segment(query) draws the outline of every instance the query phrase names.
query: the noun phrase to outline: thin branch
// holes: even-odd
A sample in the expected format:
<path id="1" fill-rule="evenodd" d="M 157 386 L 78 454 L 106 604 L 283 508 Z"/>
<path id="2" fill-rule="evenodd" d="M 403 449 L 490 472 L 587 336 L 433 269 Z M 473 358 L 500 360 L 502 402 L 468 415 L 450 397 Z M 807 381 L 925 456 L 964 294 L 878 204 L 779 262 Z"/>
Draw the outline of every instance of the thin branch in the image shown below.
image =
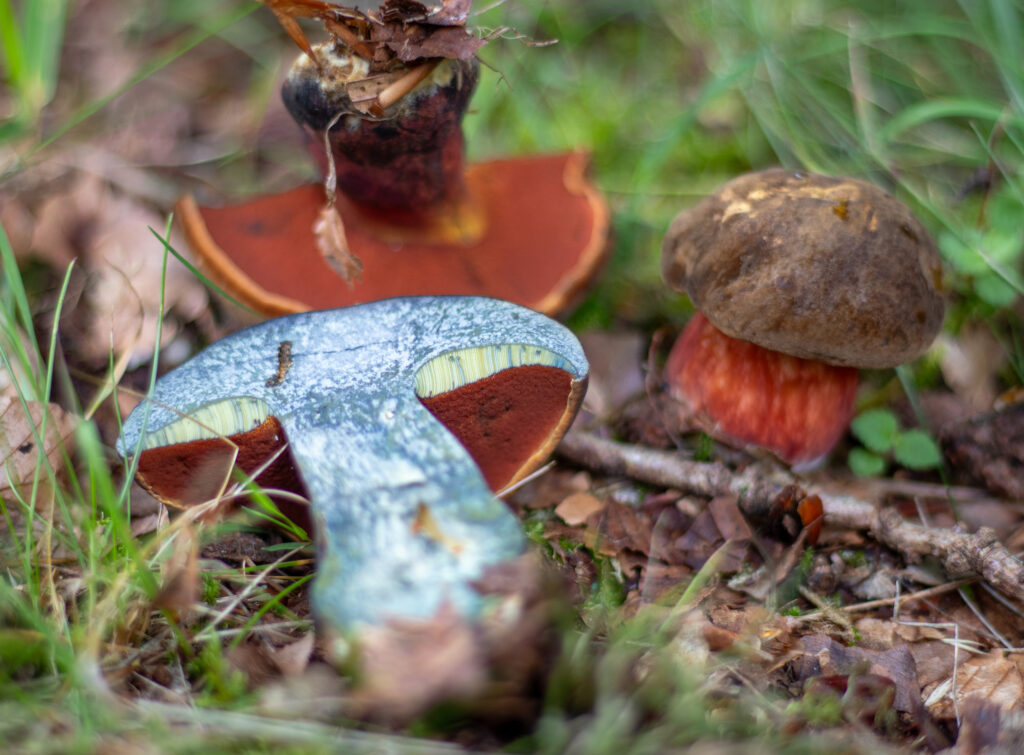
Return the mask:
<path id="1" fill-rule="evenodd" d="M 882 598 L 842 607 L 841 610 L 845 613 L 854 613 L 872 611 L 876 609 L 892 606 L 894 609 L 906 603 L 925 599 L 956 590 L 975 581 L 971 579 L 962 579 L 891 598 Z M 800 621 L 808 621 L 820 619 L 825 617 L 824 609 L 795 617 Z"/>
<path id="2" fill-rule="evenodd" d="M 1024 599 L 1024 565 L 1003 546 L 994 530 L 983 526 L 974 533 L 921 526 L 904 520 L 897 511 L 846 495 L 834 495 L 808 485 L 805 491 L 819 495 L 823 505 L 826 523 L 834 527 L 867 531 L 876 540 L 900 552 L 913 561 L 925 556 L 932 556 L 940 560 L 952 577 L 976 575 L 1005 594 L 1019 600 Z M 748 512 L 769 502 L 787 484 L 801 485 L 801 481 L 786 471 L 762 464 L 754 464 L 736 472 L 721 464 L 688 461 L 674 452 L 618 443 L 581 431 L 572 431 L 566 435 L 557 450 L 562 456 L 582 465 L 608 474 L 625 475 L 647 483 L 708 497 L 735 495 L 743 512 Z"/>

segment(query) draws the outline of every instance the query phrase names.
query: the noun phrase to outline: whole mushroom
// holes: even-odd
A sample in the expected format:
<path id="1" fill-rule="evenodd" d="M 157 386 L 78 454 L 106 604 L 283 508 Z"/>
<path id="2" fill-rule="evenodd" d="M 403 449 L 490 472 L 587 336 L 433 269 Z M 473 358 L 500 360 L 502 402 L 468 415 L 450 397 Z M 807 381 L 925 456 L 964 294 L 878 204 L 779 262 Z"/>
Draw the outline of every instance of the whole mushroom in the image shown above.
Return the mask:
<path id="1" fill-rule="evenodd" d="M 135 408 L 124 424 L 117 450 L 135 462 L 140 482 L 159 499 L 184 507 L 220 497 L 236 465 L 263 483 L 307 496 L 317 544 L 318 574 L 313 589 L 313 608 L 323 624 L 342 631 L 395 618 L 430 619 L 447 606 L 466 617 L 477 615 L 485 601 L 473 584 L 491 567 L 520 555 L 526 542 L 516 517 L 494 494 L 539 467 L 569 426 L 585 392 L 588 368 L 581 346 L 568 329 L 538 313 L 504 301 L 474 297 L 409 297 L 273 319 L 228 336 L 158 380 L 152 396 Z"/>
<path id="2" fill-rule="evenodd" d="M 877 186 L 864 181 L 775 168 L 741 175 L 674 219 L 663 242 L 662 271 L 666 283 L 688 295 L 698 310 L 670 352 L 665 373 L 671 392 L 725 439 L 766 448 L 793 465 L 810 466 L 826 454 L 842 436 L 853 415 L 859 368 L 888 368 L 915 359 L 927 349 L 941 327 L 944 311 L 941 262 L 932 237 L 906 206 Z"/>
<path id="3" fill-rule="evenodd" d="M 475 53 L 485 41 L 464 28 L 467 2 L 428 7 L 394 0 L 366 12 L 320 2 L 298 5 L 266 1 L 272 7 L 282 6 L 321 19 L 332 38 L 311 46 L 299 32 L 296 39 L 304 50 L 290 70 L 280 93 L 287 108 L 304 133 L 325 180 L 223 206 L 205 206 L 187 194 L 176 208 L 190 246 L 206 274 L 240 302 L 267 316 L 330 308 L 400 296 L 431 294 L 479 295 L 512 301 L 551 315 L 570 307 L 604 263 L 609 227 L 608 206 L 588 176 L 589 157 L 580 151 L 466 164 L 462 121 L 480 74 Z M 280 10 L 282 22 L 295 22 Z"/>

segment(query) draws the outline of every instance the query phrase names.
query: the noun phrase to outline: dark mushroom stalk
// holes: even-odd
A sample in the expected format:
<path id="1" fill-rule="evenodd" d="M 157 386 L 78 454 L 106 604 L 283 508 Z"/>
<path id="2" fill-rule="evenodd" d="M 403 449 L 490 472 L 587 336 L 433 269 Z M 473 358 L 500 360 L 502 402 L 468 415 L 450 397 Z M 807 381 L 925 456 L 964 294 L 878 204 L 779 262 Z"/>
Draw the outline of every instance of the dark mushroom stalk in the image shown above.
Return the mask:
<path id="1" fill-rule="evenodd" d="M 201 265 L 229 293 L 257 311 L 270 315 L 333 307 L 410 294 L 484 295 L 513 301 L 548 314 L 560 313 L 573 303 L 604 261 L 609 223 L 607 206 L 587 176 L 588 158 L 582 152 L 465 165 L 461 122 L 477 80 L 479 64 L 472 55 L 482 42 L 461 27 L 388 22 L 367 17 L 365 39 L 357 43 L 336 38 L 311 48 L 295 62 L 282 89 L 283 102 L 309 138 L 310 148 L 328 181 L 338 222 L 324 223 L 324 187 L 313 184 L 230 207 L 201 207 L 189 196 L 180 201 L 177 212 Z M 383 49 L 392 59 L 384 66 L 378 61 Z"/>
<path id="2" fill-rule="evenodd" d="M 322 134 L 327 130 L 338 188 L 358 211 L 382 224 L 414 228 L 439 224 L 438 215 L 447 215 L 457 225 L 459 210 L 467 201 L 464 178 L 464 149 L 461 122 L 478 79 L 479 63 L 475 60 L 429 59 L 382 74 L 371 75 L 368 62 L 334 40 L 315 47 L 316 61 L 302 54 L 293 65 L 280 91 L 287 110 L 306 132 L 313 155 L 325 176 L 329 172 Z"/>
<path id="3" fill-rule="evenodd" d="M 882 189 L 864 181 L 773 169 L 739 176 L 674 220 L 663 242 L 662 273 L 669 285 L 688 294 L 698 311 L 672 349 L 665 372 L 671 391 L 722 437 L 769 449 L 791 464 L 810 466 L 826 454 L 844 434 L 854 411 L 858 368 L 888 368 L 915 359 L 930 345 L 942 324 L 941 263 L 933 240 L 908 208 Z"/>
<path id="4" fill-rule="evenodd" d="M 484 602 L 471 585 L 489 566 L 509 560 L 524 550 L 524 539 L 516 518 L 493 494 L 537 468 L 570 424 L 584 393 L 588 366 L 578 342 L 567 329 L 539 314 L 507 302 L 473 297 L 408 297 L 344 309 L 300 314 L 271 320 L 223 339 L 159 380 L 152 396 L 135 409 L 125 423 L 117 450 L 126 457 L 138 456 L 139 480 L 159 498 L 183 505 L 218 495 L 236 457 L 252 466 L 285 448 L 287 472 L 274 479 L 307 495 L 318 548 L 318 573 L 313 592 L 315 612 L 330 627 L 345 630 L 395 617 L 430 618 L 448 602 L 467 617 L 477 614 Z"/>

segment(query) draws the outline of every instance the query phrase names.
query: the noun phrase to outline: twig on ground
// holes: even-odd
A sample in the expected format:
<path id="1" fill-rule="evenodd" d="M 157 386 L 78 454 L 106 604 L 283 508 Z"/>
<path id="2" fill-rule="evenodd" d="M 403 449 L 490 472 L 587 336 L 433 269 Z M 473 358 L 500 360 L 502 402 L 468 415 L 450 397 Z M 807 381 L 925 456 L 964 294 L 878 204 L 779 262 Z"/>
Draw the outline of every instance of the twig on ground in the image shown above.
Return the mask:
<path id="1" fill-rule="evenodd" d="M 852 613 L 872 611 L 879 608 L 896 607 L 912 601 L 922 600 L 959 589 L 975 581 L 973 578 L 957 580 L 928 588 L 920 591 L 901 595 L 897 598 L 882 598 L 842 607 L 842 611 L 847 614 Z M 818 610 L 795 617 L 800 621 L 810 621 L 825 618 L 825 610 Z"/>
<path id="2" fill-rule="evenodd" d="M 913 559 L 928 555 L 938 558 L 952 577 L 960 577 L 975 574 L 1008 596 L 1024 601 L 1024 565 L 1003 546 L 994 530 L 983 526 L 974 533 L 926 527 L 906 521 L 894 509 L 882 509 L 872 503 L 850 496 L 829 494 L 809 485 L 806 492 L 817 494 L 821 499 L 827 524 L 836 527 L 867 531 L 874 539 Z M 722 464 L 688 461 L 674 452 L 619 443 L 580 431 L 570 431 L 557 449 L 560 455 L 584 466 L 609 474 L 624 475 L 648 483 L 708 497 L 735 495 L 744 513 L 766 504 L 787 484 L 801 484 L 799 479 L 781 469 L 759 463 L 735 472 Z"/>

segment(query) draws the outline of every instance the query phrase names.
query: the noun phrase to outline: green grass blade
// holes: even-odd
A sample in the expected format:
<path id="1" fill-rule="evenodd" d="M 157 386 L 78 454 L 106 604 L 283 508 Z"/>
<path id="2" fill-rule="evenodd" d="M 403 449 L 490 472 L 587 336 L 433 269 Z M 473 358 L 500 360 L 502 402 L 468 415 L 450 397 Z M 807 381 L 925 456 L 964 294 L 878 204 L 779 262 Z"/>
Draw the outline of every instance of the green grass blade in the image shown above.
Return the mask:
<path id="1" fill-rule="evenodd" d="M 33 0 L 24 4 L 23 28 L 25 43 L 25 80 L 23 86 L 28 107 L 32 108 L 33 117 L 37 117 L 39 112 L 52 98 L 56 89 L 60 55 L 63 42 L 67 6 L 65 0 Z"/>
<path id="2" fill-rule="evenodd" d="M 951 118 L 961 118 L 993 122 L 1004 120 L 1017 127 L 1024 126 L 1024 121 L 1020 116 L 1008 111 L 1005 106 L 985 100 L 962 97 L 950 97 L 919 102 L 905 108 L 878 130 L 878 138 L 885 142 L 890 142 L 908 130 L 929 122 Z"/>
<path id="3" fill-rule="evenodd" d="M 171 254 L 208 288 L 238 307 L 254 315 L 263 316 L 259 312 L 240 302 L 211 280 L 201 271 L 172 246 L 169 242 L 169 229 L 166 237 L 160 236 L 152 227 L 148 228 L 164 247 L 166 253 Z"/>
<path id="4" fill-rule="evenodd" d="M 32 361 L 18 336 L 7 338 L 12 326 L 18 325 L 28 340 L 33 354 L 39 355 L 39 346 L 35 335 L 31 310 L 21 277 L 19 267 L 2 224 L 0 224 L 0 258 L 3 264 L 3 269 L 7 272 L 0 283 L 0 293 L 5 289 L 7 295 L 0 297 L 0 301 L 3 331 L 1 337 L 12 342 L 5 347 L 15 351 L 20 362 L 18 366 L 24 370 L 26 374 L 32 374 Z M 37 382 L 32 386 L 34 390 L 31 399 L 42 400 L 42 385 Z M 8 308 L 9 297 L 13 299 L 14 311 Z"/>
<path id="5" fill-rule="evenodd" d="M 0 55 L 7 73 L 7 78 L 13 90 L 18 91 L 22 90 L 25 72 L 24 48 L 22 42 L 22 35 L 15 12 L 9 0 L 0 0 Z"/>

